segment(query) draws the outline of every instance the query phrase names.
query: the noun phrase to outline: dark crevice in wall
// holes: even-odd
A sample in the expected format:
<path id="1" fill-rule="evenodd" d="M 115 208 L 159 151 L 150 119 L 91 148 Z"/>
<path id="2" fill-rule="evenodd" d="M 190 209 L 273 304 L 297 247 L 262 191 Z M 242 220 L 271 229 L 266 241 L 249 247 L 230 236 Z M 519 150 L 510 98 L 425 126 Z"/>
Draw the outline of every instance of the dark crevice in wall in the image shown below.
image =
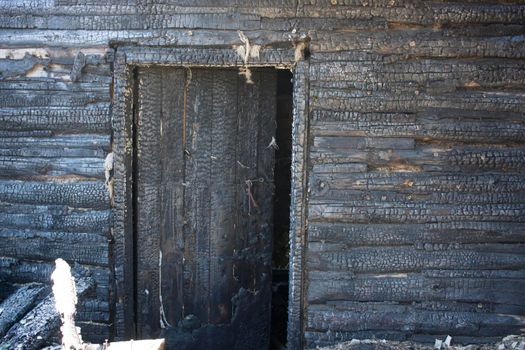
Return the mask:
<path id="1" fill-rule="evenodd" d="M 136 300 L 137 300 L 137 280 L 138 282 L 137 269 L 138 253 L 135 245 L 137 244 L 138 216 L 138 204 L 137 206 L 138 190 L 137 182 L 138 176 L 138 142 L 137 138 L 138 120 L 138 80 L 138 72 L 136 68 L 133 72 L 133 110 L 132 133 L 133 146 L 132 163 L 132 198 L 133 224 L 132 241 L 134 246 L 133 251 L 133 262 L 132 266 L 133 272 L 132 274 L 133 278 L 133 313 L 134 317 L 133 324 L 134 325 L 133 329 L 134 337 L 137 333 L 137 318 L 138 312 Z"/>
<path id="2" fill-rule="evenodd" d="M 279 148 L 276 150 L 275 159 L 274 177 L 275 181 L 274 210 L 273 250 L 272 259 L 272 311 L 271 342 L 270 349 L 275 350 L 284 348 L 286 341 L 287 331 L 288 279 L 289 243 L 290 208 L 292 141 L 291 137 L 292 127 L 292 112 L 293 98 L 292 73 L 287 70 L 278 70 L 278 76 L 276 118 L 276 141 Z"/>

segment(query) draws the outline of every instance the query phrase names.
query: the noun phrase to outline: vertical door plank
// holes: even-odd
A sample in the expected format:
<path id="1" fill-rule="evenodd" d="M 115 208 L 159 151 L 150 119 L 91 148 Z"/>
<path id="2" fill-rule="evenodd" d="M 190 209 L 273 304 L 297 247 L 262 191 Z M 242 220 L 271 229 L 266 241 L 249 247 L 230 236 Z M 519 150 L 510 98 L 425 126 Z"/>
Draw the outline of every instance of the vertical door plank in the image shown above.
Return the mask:
<path id="1" fill-rule="evenodd" d="M 160 208 L 158 194 L 160 183 L 160 168 L 161 164 L 160 149 L 160 126 L 161 104 L 161 70 L 156 68 L 139 69 L 138 94 L 138 112 L 136 116 L 137 130 L 137 186 L 137 260 L 136 264 L 137 274 L 137 299 L 138 304 L 137 317 L 139 336 L 145 338 L 157 333 L 160 327 L 159 322 L 159 285 L 158 281 Z"/>
<path id="2" fill-rule="evenodd" d="M 160 249 L 162 253 L 161 278 L 161 294 L 162 300 L 161 317 L 162 321 L 172 326 L 177 324 L 183 317 L 183 265 L 184 239 L 183 235 L 184 215 L 184 173 L 185 167 L 184 160 L 183 125 L 184 91 L 186 83 L 186 69 L 162 68 L 162 112 L 160 129 L 161 155 L 161 173 L 160 203 L 161 207 Z"/>
<path id="3" fill-rule="evenodd" d="M 184 282 L 191 287 L 185 291 L 184 299 L 185 315 L 193 314 L 203 322 L 208 322 L 209 317 L 210 281 L 209 271 L 210 209 L 211 144 L 213 93 L 213 76 L 208 70 L 194 69 L 192 75 L 192 80 L 189 86 L 189 96 L 186 106 L 186 122 L 189 127 L 187 134 L 188 152 L 186 156 L 186 180 L 185 205 L 187 228 L 185 236 L 188 240 L 188 248 L 185 252 L 185 256 L 189 262 L 188 269 L 190 281 Z"/>
<path id="4" fill-rule="evenodd" d="M 260 91 L 257 81 L 253 84 L 247 84 L 244 78 L 238 77 L 238 136 L 237 152 L 238 156 L 237 171 L 238 190 L 237 213 L 236 217 L 238 222 L 236 229 L 237 242 L 236 253 L 235 275 L 241 286 L 246 289 L 251 289 L 253 285 L 253 262 L 255 252 L 253 249 L 253 238 L 256 234 L 253 229 L 252 223 L 257 215 L 258 210 L 250 198 L 248 192 L 252 193 L 258 177 L 257 170 L 257 153 L 259 114 L 259 105 L 258 103 Z M 250 189 L 246 181 L 252 181 L 252 185 Z"/>
<path id="5" fill-rule="evenodd" d="M 212 161 L 210 185 L 211 200 L 210 243 L 210 286 L 211 290 L 210 299 L 210 322 L 215 324 L 228 323 L 231 319 L 231 300 L 233 292 L 232 277 L 232 260 L 235 241 L 234 226 L 234 218 L 236 214 L 235 201 L 236 150 L 237 110 L 237 80 L 232 75 L 232 70 L 217 69 L 212 71 L 214 76 L 213 87 L 212 125 L 211 135 L 212 139 L 210 155 Z"/>

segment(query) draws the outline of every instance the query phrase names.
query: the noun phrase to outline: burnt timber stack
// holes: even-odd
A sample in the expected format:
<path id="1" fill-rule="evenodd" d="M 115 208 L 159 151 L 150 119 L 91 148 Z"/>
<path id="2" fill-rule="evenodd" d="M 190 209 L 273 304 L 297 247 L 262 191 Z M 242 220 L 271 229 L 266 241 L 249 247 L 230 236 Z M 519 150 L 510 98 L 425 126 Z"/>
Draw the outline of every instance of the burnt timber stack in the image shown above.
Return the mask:
<path id="1" fill-rule="evenodd" d="M 12 283 L 48 283 L 55 258 L 76 262 L 89 270 L 97 285 L 82 302 L 77 319 L 84 339 L 96 343 L 129 336 L 126 315 L 125 276 L 120 259 L 127 254 L 120 232 L 127 230 L 118 196 L 123 184 L 116 181 L 114 191 L 106 175 L 124 178 L 125 158 L 115 155 L 114 174 L 104 167 L 106 158 L 116 147 L 114 133 L 121 125 L 113 118 L 115 98 L 126 90 L 115 84 L 119 54 L 124 47 L 187 50 L 186 61 L 203 61 L 193 50 L 231 50 L 241 44 L 238 31 L 264 49 L 294 49 L 299 41 L 307 44 L 305 60 L 294 68 L 295 82 L 304 94 L 294 96 L 296 113 L 305 116 L 304 128 L 295 128 L 294 157 L 304 157 L 304 162 L 294 163 L 293 196 L 302 193 L 292 213 L 299 224 L 292 235 L 289 347 L 293 349 L 328 345 L 354 338 L 381 338 L 427 342 L 449 333 L 457 342 L 490 342 L 525 329 L 525 5 L 519 1 L 317 0 L 203 1 L 169 0 L 9 0 L 0 2 L 0 281 Z"/>

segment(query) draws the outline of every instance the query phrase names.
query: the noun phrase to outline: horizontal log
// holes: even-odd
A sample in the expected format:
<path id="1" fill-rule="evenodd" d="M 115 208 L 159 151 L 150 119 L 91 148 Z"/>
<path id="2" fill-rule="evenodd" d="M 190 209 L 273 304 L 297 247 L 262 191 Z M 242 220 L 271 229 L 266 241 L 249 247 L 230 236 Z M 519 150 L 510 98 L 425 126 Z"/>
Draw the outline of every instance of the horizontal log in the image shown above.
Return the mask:
<path id="1" fill-rule="evenodd" d="M 46 91 L 16 90 L 17 91 L 4 90 L 0 96 L 0 108 L 27 107 L 85 107 L 91 104 L 109 102 L 110 98 L 110 95 L 108 91 L 96 92 L 85 92 L 81 93 L 75 92 L 55 92 L 52 94 Z"/>
<path id="2" fill-rule="evenodd" d="M 521 271 L 521 279 L 511 278 L 467 278 L 429 277 L 422 274 L 412 273 L 407 273 L 372 275 L 354 275 L 344 272 L 309 271 L 308 275 L 309 287 L 307 293 L 308 304 L 314 304 L 325 303 L 333 301 L 345 301 L 364 302 L 369 301 L 420 302 L 431 303 L 430 308 L 438 310 L 457 310 L 483 312 L 503 313 L 507 312 L 518 314 L 525 310 L 525 273 Z M 469 303 L 464 305 L 460 303 Z"/>
<path id="3" fill-rule="evenodd" d="M 84 59 L 81 64 L 74 66 L 74 59 L 67 57 L 54 58 L 47 56 L 41 57 L 28 54 L 21 58 L 13 59 L 10 57 L 1 60 L 3 49 L 0 53 L 0 61 L 1 77 L 10 79 L 0 83 L 0 90 L 9 90 L 52 91 L 56 92 L 67 91 L 75 91 L 79 93 L 88 93 L 109 94 L 111 81 L 111 68 L 107 62 L 100 63 L 100 56 L 96 55 L 83 55 Z M 90 61 L 97 61 L 92 65 Z"/>
<path id="4" fill-rule="evenodd" d="M 521 203 L 525 203 L 524 193 L 519 192 L 515 193 L 473 193 L 439 192 L 429 193 L 421 192 L 405 193 L 382 191 L 368 191 L 332 189 L 329 183 L 322 182 L 312 188 L 315 190 L 311 191 L 310 203 L 315 204 L 325 204 L 354 202 L 360 200 L 389 203 L 414 203 L 441 204 L 468 204 L 475 203 L 479 205 L 490 204 Z"/>
<path id="5" fill-rule="evenodd" d="M 141 30 L 145 28 L 156 29 L 191 29 L 200 28 L 230 30 L 255 30 L 261 28 L 260 17 L 248 14 L 232 13 L 221 13 L 165 14 L 152 14 L 146 13 L 124 14 L 119 16 L 119 20 L 115 20 L 115 13 L 110 13 L 103 15 L 87 15 L 80 12 L 76 14 L 66 15 L 57 13 L 49 15 L 41 14 L 14 16 L 8 15 L 0 16 L 0 28 L 9 29 L 13 28 L 26 29 L 38 28 L 44 30 L 54 29 L 63 30 Z"/>
<path id="6" fill-rule="evenodd" d="M 416 113 L 377 113 L 337 112 L 325 110 L 315 110 L 311 112 L 312 120 L 311 131 L 314 136 L 328 136 L 407 137 L 411 137 L 419 141 L 443 140 L 464 143 L 500 143 L 504 144 L 513 143 L 523 143 L 525 139 L 525 124 L 520 113 L 477 111 L 472 111 L 448 109 L 427 109 Z"/>
<path id="7" fill-rule="evenodd" d="M 2 228 L 0 231 L 0 256 L 31 260 L 54 261 L 55 259 L 60 258 L 87 264 L 101 266 L 107 266 L 109 262 L 108 252 L 109 253 L 108 239 L 98 234 L 90 233 L 68 232 L 52 232 L 11 230 Z"/>
<path id="8" fill-rule="evenodd" d="M 110 137 L 105 135 L 98 135 L 89 134 L 85 135 L 77 135 L 57 136 L 49 138 L 36 137 L 16 137 L 0 139 L 0 157 L 40 157 L 45 158 L 68 157 L 82 157 L 86 158 L 91 157 L 105 157 L 110 148 Z"/>
<path id="9" fill-rule="evenodd" d="M 463 2 L 448 2 L 436 1 L 414 2 L 400 2 L 393 4 L 386 1 L 375 1 L 364 6 L 360 2 L 348 1 L 334 3 L 318 0 L 305 1 L 298 9 L 300 15 L 308 17 L 351 18 L 372 18 L 376 17 L 383 18 L 389 21 L 401 24 L 416 24 L 422 25 L 457 24 L 463 25 L 479 23 L 506 23 L 510 24 L 515 23 L 521 24 L 524 13 L 524 6 L 520 4 L 497 4 L 478 2 L 467 3 Z"/>
<path id="10" fill-rule="evenodd" d="M 108 232 L 109 229 L 111 210 L 90 211 L 78 210 L 71 210 L 63 206 L 41 206 L 7 205 L 1 205 L 2 211 L 0 214 L 0 225 L 5 228 L 33 229 L 42 230 L 52 230 L 74 232 Z"/>
<path id="11" fill-rule="evenodd" d="M 312 305 L 308 307 L 307 316 L 307 329 L 321 331 L 325 330 L 338 331 L 347 331 L 388 330 L 395 331 L 401 329 L 415 333 L 461 335 L 476 335 L 483 336 L 512 334 L 525 325 L 525 318 L 520 316 L 500 314 L 489 314 L 473 312 L 431 311 L 420 310 L 409 305 L 402 305 L 379 303 L 354 304 L 350 310 L 339 310 L 332 307 Z"/>
<path id="12" fill-rule="evenodd" d="M 101 323 L 109 323 L 110 313 L 110 309 L 108 301 L 104 301 L 97 299 L 87 299 L 80 300 L 77 305 L 77 312 L 75 316 L 76 320 L 81 322 L 86 321 Z"/>
<path id="13" fill-rule="evenodd" d="M 80 208 L 109 209 L 109 193 L 107 188 L 102 181 L 77 181 L 73 182 L 45 181 L 28 181 L 6 180 L 0 180 L 0 201 L 12 203 L 47 205 L 66 205 L 70 207 Z"/>
<path id="14" fill-rule="evenodd" d="M 5 300 L 0 305 L 0 338 L 4 336 L 11 326 L 19 321 L 34 305 L 37 301 L 50 292 L 45 286 L 38 284 L 26 284 L 19 288 Z"/>
<path id="15" fill-rule="evenodd" d="M 521 58 L 525 57 L 525 49 L 523 43 L 525 39 L 516 32 L 520 28 L 504 28 L 502 33 L 494 31 L 494 36 L 490 36 L 488 31 L 483 37 L 480 33 L 484 28 L 471 26 L 470 31 L 464 28 L 458 29 L 447 29 L 439 31 L 432 29 L 419 29 L 407 31 L 398 31 L 394 30 L 365 33 L 350 33 L 342 31 L 323 32 L 318 34 L 311 43 L 310 47 L 313 52 L 332 51 L 351 51 L 355 50 L 375 53 L 390 54 L 403 54 L 412 57 L 449 57 L 453 58 L 468 57 L 478 57 Z"/>
<path id="16" fill-rule="evenodd" d="M 340 149 L 344 150 L 355 149 L 415 149 L 415 143 L 414 139 L 408 138 L 391 138 L 385 137 L 379 138 L 375 137 L 343 136 L 315 136 L 313 142 L 313 146 L 319 153 L 323 150 L 329 150 Z"/>
<path id="17" fill-rule="evenodd" d="M 0 137 L 4 138 L 15 137 L 49 137 L 53 136 L 53 132 L 49 130 L 0 130 Z"/>
<path id="18" fill-rule="evenodd" d="M 339 18 L 347 20 L 381 18 L 392 22 L 427 25 L 445 23 L 457 24 L 490 23 L 522 23 L 523 13 L 523 6 L 516 4 L 453 3 L 445 3 L 437 1 L 416 3 L 412 2 L 404 2 L 393 4 L 385 0 L 375 1 L 364 6 L 355 6 L 362 4 L 355 2 L 341 2 L 335 5 L 325 1 L 304 1 L 297 6 L 293 2 L 285 1 L 259 1 L 241 2 L 237 1 L 203 2 L 196 3 L 188 1 L 171 4 L 149 4 L 140 6 L 130 5 L 124 2 L 108 4 L 101 1 L 77 1 L 73 4 L 60 1 L 52 6 L 48 2 L 42 1 L 37 3 L 18 0 L 15 4 L 8 2 L 0 7 L 0 11 L 6 14 L 33 15 L 76 15 L 80 14 L 101 15 L 110 13 L 114 15 L 157 13 L 160 19 L 166 14 L 226 13 L 228 6 L 234 6 L 244 13 L 265 17 L 302 17 Z"/>
<path id="19" fill-rule="evenodd" d="M 521 223 L 499 222 L 472 222 L 458 221 L 460 222 L 421 224 L 414 224 L 410 225 L 402 224 L 357 224 L 353 223 L 345 224 L 324 223 L 310 222 L 308 226 L 308 233 L 307 237 L 309 242 L 343 243 L 349 247 L 366 246 L 387 246 L 410 245 L 414 244 L 418 247 L 423 247 L 427 244 L 485 243 L 518 243 L 525 242 L 525 226 Z"/>
<path id="20" fill-rule="evenodd" d="M 2 345 L 7 347 L 12 346 L 30 350 L 35 349 L 39 349 L 46 344 L 47 340 L 54 336 L 60 330 L 60 316 L 55 307 L 55 300 L 53 296 L 49 295 L 43 300 L 20 321 L 10 328 L 6 335 L 0 341 Z M 94 285 L 92 280 L 87 278 L 76 279 L 76 287 L 77 297 L 80 298 L 88 292 Z"/>
<path id="21" fill-rule="evenodd" d="M 13 79 L 0 81 L 0 91 L 10 92 L 11 91 L 16 92 L 17 90 L 34 91 L 43 91 L 60 93 L 61 91 L 74 92 L 81 94 L 85 92 L 92 92 L 109 93 L 110 89 L 109 84 L 100 84 L 100 82 L 66 82 L 42 77 L 38 80 L 32 79 L 19 79 L 15 80 Z"/>
<path id="22" fill-rule="evenodd" d="M 413 150 L 398 149 L 392 149 L 374 152 L 366 150 L 352 149 L 321 149 L 313 146 L 311 150 L 311 158 L 314 164 L 319 163 L 323 164 L 336 163 L 367 163 L 370 168 L 382 171 L 404 171 L 417 172 L 421 171 L 446 172 L 471 172 L 492 171 L 521 172 L 525 167 L 525 147 L 503 147 L 473 146 L 452 148 L 452 146 L 437 145 L 422 145 Z"/>
<path id="23" fill-rule="evenodd" d="M 84 134 L 82 135 L 60 135 L 49 138 L 20 137 L 14 138 L 0 139 L 0 149 L 21 148 L 28 148 L 36 146 L 43 148 L 73 148 L 96 149 L 110 150 L 110 135 L 90 134 Z"/>
<path id="24" fill-rule="evenodd" d="M 459 60 L 455 59 L 446 60 L 442 59 L 422 59 L 390 63 L 376 62 L 365 68 L 361 62 L 322 62 L 312 65 L 310 69 L 311 84 L 328 88 L 351 88 L 367 90 L 381 90 L 398 91 L 407 87 L 411 87 L 431 93 L 438 93 L 455 91 L 459 89 L 470 88 L 494 88 L 521 89 L 525 80 L 525 64 L 513 60 L 497 59 L 480 59 L 476 60 L 466 59 Z"/>
<path id="25" fill-rule="evenodd" d="M 315 174 L 311 176 L 312 191 L 315 187 L 321 187 L 322 182 L 331 189 L 348 190 L 388 191 L 413 194 L 438 192 L 445 193 L 449 192 L 466 193 L 508 193 L 525 191 L 524 177 L 520 174 L 505 174 L 489 173 L 473 174 L 439 173 L 435 174 L 429 173 L 390 173 L 374 172 L 362 173 L 337 171 L 339 165 L 324 164 L 324 173 Z M 333 173 L 328 171 L 334 169 Z"/>
<path id="26" fill-rule="evenodd" d="M 95 47 L 106 46 L 110 43 L 115 42 L 135 43 L 141 45 L 151 45 L 166 46 L 175 42 L 180 46 L 190 46 L 198 42 L 204 46 L 228 46 L 242 44 L 236 31 L 221 31 L 202 29 L 196 29 L 189 32 L 184 29 L 154 29 L 114 31 L 108 30 L 47 30 L 29 29 L 22 31 L 15 29 L 1 29 L 0 34 L 3 38 L 4 46 L 13 47 Z M 284 38 L 282 34 L 271 30 L 246 31 L 245 33 L 252 43 L 258 44 L 275 45 L 285 43 L 292 44 L 291 40 Z"/>
<path id="27" fill-rule="evenodd" d="M 0 280 L 12 283 L 30 283 L 35 282 L 49 284 L 51 274 L 55 268 L 54 263 L 39 261 L 34 261 L 5 257 L 0 257 Z M 79 277 L 91 277 L 95 282 L 95 290 L 85 295 L 93 296 L 102 301 L 108 300 L 109 295 L 110 273 L 109 269 L 105 267 L 101 267 L 86 265 L 78 265 L 74 267 Z M 69 263 L 74 263 L 74 260 L 70 260 Z"/>
<path id="28" fill-rule="evenodd" d="M 50 5 L 47 1 L 42 1 L 35 4 L 27 0 L 17 0 L 15 4 L 11 3 L 3 4 L 0 8 L 3 12 L 12 14 L 16 13 L 23 14 L 50 14 L 63 13 L 75 15 L 79 13 L 96 14 L 105 14 L 109 13 L 118 14 L 151 13 L 166 13 L 170 14 L 183 13 L 229 13 L 226 7 L 233 6 L 243 10 L 242 13 L 256 13 L 261 15 L 273 17 L 278 16 L 290 16 L 295 15 L 296 6 L 294 1 L 286 0 L 260 0 L 247 2 L 236 0 L 224 0 L 209 2 L 205 1 L 195 2 L 188 0 L 179 0 L 175 3 L 168 4 L 164 3 L 156 4 L 140 2 L 136 4 L 130 5 L 126 2 L 121 1 L 110 4 L 100 0 L 75 0 L 74 4 L 68 1 L 62 0 Z"/>
<path id="29" fill-rule="evenodd" d="M 313 203 L 309 205 L 308 210 L 309 220 L 317 222 L 364 223 L 417 223 L 421 224 L 428 223 L 468 221 L 485 222 L 489 221 L 500 222 L 522 222 L 525 214 L 525 204 L 521 203 L 489 204 L 435 204 L 423 202 L 419 203 L 403 203 L 361 200 L 350 200 L 343 203 Z"/>
<path id="30" fill-rule="evenodd" d="M 0 127 L 4 130 L 46 130 L 61 131 L 70 133 L 93 132 L 109 133 L 110 129 L 110 109 L 109 104 L 97 104 L 97 105 L 86 107 L 72 107 L 62 108 L 56 107 L 28 108 L 0 108 Z"/>
<path id="31" fill-rule="evenodd" d="M 23 157 L 0 156 L 0 177 L 7 178 L 19 177 L 48 176 L 74 175 L 83 176 L 87 178 L 97 178 L 101 179 L 105 178 L 104 171 L 104 157 L 94 158 L 55 158 Z"/>
<path id="32" fill-rule="evenodd" d="M 420 91 L 416 86 L 403 92 L 350 90 L 322 88 L 313 86 L 310 91 L 312 109 L 342 111 L 365 112 L 416 112 L 430 108 L 453 109 L 498 112 L 508 112 L 521 113 L 525 110 L 521 102 L 523 93 L 513 91 L 481 90 L 465 90 L 436 94 Z"/>
<path id="33" fill-rule="evenodd" d="M 307 264 L 308 269 L 323 271 L 346 271 L 356 273 L 383 273 L 406 272 L 418 272 L 428 269 L 437 269 L 454 270 L 463 269 L 467 270 L 484 269 L 525 269 L 525 255 L 519 245 L 514 253 L 499 253 L 462 249 L 454 249 L 431 251 L 420 250 L 413 247 L 360 247 L 341 250 L 341 246 L 336 244 L 318 244 L 310 243 L 308 247 Z"/>

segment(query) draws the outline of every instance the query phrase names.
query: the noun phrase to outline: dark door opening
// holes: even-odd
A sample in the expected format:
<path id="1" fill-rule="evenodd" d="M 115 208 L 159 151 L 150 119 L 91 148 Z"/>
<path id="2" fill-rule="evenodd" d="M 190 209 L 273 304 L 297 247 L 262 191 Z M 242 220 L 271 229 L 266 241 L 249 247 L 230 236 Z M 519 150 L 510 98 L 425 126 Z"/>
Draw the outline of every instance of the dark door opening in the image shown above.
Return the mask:
<path id="1" fill-rule="evenodd" d="M 247 84 L 236 69 L 217 69 L 170 67 L 138 67 L 135 73 L 134 106 L 134 156 L 133 189 L 135 256 L 135 325 L 138 338 L 164 336 L 170 349 L 269 349 L 270 333 L 283 341 L 286 337 L 286 326 L 271 323 L 272 290 L 276 291 L 273 298 L 274 313 L 280 312 L 276 295 L 281 295 L 286 305 L 287 276 L 284 284 L 272 286 L 272 265 L 276 278 L 286 273 L 288 249 L 289 202 L 290 170 L 291 136 L 291 73 L 263 67 L 251 70 L 254 84 Z"/>
<path id="2" fill-rule="evenodd" d="M 288 273 L 289 255 L 289 243 L 291 184 L 292 127 L 293 115 L 293 94 L 292 73 L 288 70 L 279 70 L 277 78 L 276 137 L 276 142 L 278 146 L 275 156 L 274 181 L 275 183 L 274 202 L 273 248 L 272 259 L 272 288 L 271 339 L 270 350 L 276 350 L 285 349 L 287 334 L 288 306 L 288 285 L 289 277 Z"/>

